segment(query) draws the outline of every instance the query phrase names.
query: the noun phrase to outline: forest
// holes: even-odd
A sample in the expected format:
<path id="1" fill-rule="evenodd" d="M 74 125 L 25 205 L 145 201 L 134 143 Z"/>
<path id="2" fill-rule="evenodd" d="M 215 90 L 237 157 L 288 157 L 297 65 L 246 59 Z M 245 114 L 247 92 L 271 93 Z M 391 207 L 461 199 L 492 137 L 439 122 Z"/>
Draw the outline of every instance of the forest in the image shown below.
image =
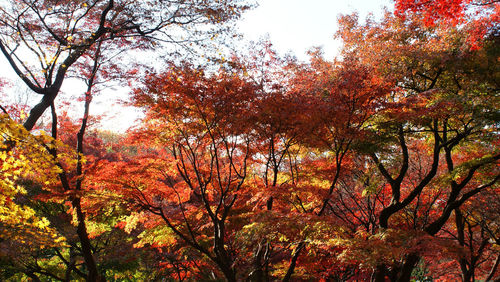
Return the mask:
<path id="1" fill-rule="evenodd" d="M 500 281 L 500 0 L 395 0 L 380 19 L 353 14 L 339 15 L 337 37 L 343 44 L 338 56 L 327 60 L 319 48 L 312 48 L 306 61 L 278 53 L 266 39 L 237 47 L 242 37 L 235 33 L 234 24 L 258 3 L 245 0 L 0 0 L 0 48 L 4 62 L 0 77 L 0 281 Z M 123 104 L 139 113 L 138 122 L 122 133 L 100 125 L 102 116 L 92 114 L 97 99 L 105 99 L 111 88 L 126 94 Z M 23 85 L 33 103 L 26 103 L 17 97 L 14 85 Z M 15 74 L 14 78 L 3 77 L 7 69 Z"/>

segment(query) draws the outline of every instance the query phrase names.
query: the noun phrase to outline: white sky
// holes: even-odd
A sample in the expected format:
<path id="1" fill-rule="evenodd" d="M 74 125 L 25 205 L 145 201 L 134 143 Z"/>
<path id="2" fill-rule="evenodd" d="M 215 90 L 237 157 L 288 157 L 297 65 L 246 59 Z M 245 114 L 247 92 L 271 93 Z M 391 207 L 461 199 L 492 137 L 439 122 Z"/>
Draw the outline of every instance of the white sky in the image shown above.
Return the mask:
<path id="1" fill-rule="evenodd" d="M 322 46 L 326 59 L 332 59 L 337 53 L 341 43 L 334 40 L 333 36 L 337 29 L 337 18 L 339 14 L 349 14 L 355 11 L 359 12 L 361 21 L 371 12 L 378 19 L 384 6 L 393 7 L 393 1 L 389 0 L 257 0 L 260 6 L 246 13 L 239 25 L 241 31 L 247 39 L 256 40 L 268 34 L 271 41 L 276 49 L 283 53 L 290 51 L 301 59 L 305 59 L 307 50 L 314 46 Z"/>

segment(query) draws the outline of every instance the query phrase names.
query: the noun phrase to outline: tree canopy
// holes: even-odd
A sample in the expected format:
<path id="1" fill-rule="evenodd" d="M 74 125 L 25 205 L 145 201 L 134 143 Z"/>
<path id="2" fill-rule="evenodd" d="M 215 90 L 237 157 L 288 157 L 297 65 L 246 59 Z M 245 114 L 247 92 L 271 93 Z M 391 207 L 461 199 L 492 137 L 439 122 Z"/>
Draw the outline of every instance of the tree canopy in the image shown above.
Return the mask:
<path id="1" fill-rule="evenodd" d="M 231 46 L 234 35 L 228 25 L 254 4 L 243 1 L 95 1 L 2 1 L 0 11 L 0 49 L 18 77 L 41 101 L 32 108 L 11 102 L 9 83 L 0 81 L 1 100 L 0 133 L 0 279 L 10 281 L 122 281 L 201 281 L 365 281 L 500 280 L 499 147 L 499 63 L 498 2 L 462 1 L 396 1 L 396 13 L 386 12 L 382 19 L 360 21 L 358 14 L 340 15 L 337 36 L 344 43 L 338 58 L 325 60 L 320 49 L 311 49 L 307 63 L 277 53 L 267 41 L 248 44 L 248 51 L 236 50 L 204 63 L 168 54 L 174 46 L 202 53 L 207 41 L 226 34 L 224 44 Z M 99 127 L 99 117 L 91 114 L 92 99 L 113 81 L 128 82 L 129 104 L 144 113 L 138 123 L 123 134 Z M 83 80 L 85 87 L 72 104 L 59 103 L 63 81 Z M 147 65 L 134 54 L 155 49 L 163 59 L 158 66 Z M 45 111 L 50 122 L 39 122 Z"/>

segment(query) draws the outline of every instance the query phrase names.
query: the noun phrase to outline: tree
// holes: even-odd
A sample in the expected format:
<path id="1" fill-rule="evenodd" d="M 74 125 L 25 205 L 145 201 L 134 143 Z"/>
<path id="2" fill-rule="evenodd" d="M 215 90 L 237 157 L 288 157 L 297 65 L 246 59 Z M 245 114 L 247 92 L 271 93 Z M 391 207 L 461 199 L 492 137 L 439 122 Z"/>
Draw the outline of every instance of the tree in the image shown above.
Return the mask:
<path id="1" fill-rule="evenodd" d="M 1 168 L 1 187 L 0 200 L 2 207 L 0 214 L 0 222 L 2 251 L 0 255 L 2 261 L 6 258 L 19 256 L 23 257 L 24 253 L 32 254 L 49 247 L 60 247 L 65 245 L 65 238 L 50 224 L 49 220 L 26 203 L 23 199 L 27 193 L 28 179 L 48 186 L 57 183 L 57 175 L 60 171 L 55 161 L 46 149 L 47 144 L 53 146 L 64 147 L 61 143 L 54 140 L 45 134 L 41 134 L 36 136 L 31 134 L 13 120 L 4 112 L 1 116 L 2 145 L 0 150 Z M 68 159 L 68 155 L 60 154 L 58 160 Z M 9 264 L 15 264 L 17 260 L 11 260 Z M 32 277 L 32 273 L 27 272 L 28 276 Z M 15 144 L 15 150 L 11 147 Z"/>
<path id="2" fill-rule="evenodd" d="M 250 99 L 254 86 L 229 73 L 222 72 L 217 75 L 209 76 L 201 70 L 187 65 L 180 68 L 174 66 L 163 74 L 148 76 L 144 84 L 146 88 L 137 91 L 134 98 L 137 104 L 148 108 L 148 115 L 143 127 L 136 135 L 134 144 L 144 144 L 137 147 L 137 153 L 127 161 L 104 163 L 100 175 L 104 177 L 102 181 L 130 201 L 132 212 L 128 220 L 135 217 L 134 222 L 142 222 L 149 227 L 140 235 L 142 244 L 149 244 L 154 247 L 172 249 L 176 242 L 194 249 L 202 255 L 198 264 L 214 264 L 227 280 L 236 281 L 237 274 L 234 268 L 236 251 L 229 238 L 234 236 L 232 228 L 228 221 L 233 215 L 232 210 L 238 205 L 247 175 L 247 168 L 250 151 L 246 127 L 237 125 L 244 123 L 248 115 Z M 126 178 L 109 177 L 119 171 Z M 135 227 L 128 224 L 124 226 L 129 230 Z M 158 238 L 152 234 L 162 234 Z M 146 213 L 151 217 L 145 218 Z"/>
<path id="3" fill-rule="evenodd" d="M 373 121 L 372 141 L 367 142 L 372 147 L 367 152 L 390 188 L 391 202 L 383 208 L 378 216 L 379 227 L 383 230 L 390 228 L 403 229 L 405 215 L 415 206 L 422 210 L 421 197 L 431 191 L 440 191 L 436 198 L 430 202 L 428 208 L 434 210 L 424 222 L 414 222 L 412 227 L 434 237 L 449 219 L 453 211 L 481 191 L 497 184 L 498 174 L 493 164 L 497 162 L 499 157 L 497 149 L 489 143 L 479 142 L 495 137 L 494 116 L 497 109 L 488 103 L 497 82 L 473 74 L 469 68 L 474 68 L 477 74 L 482 67 L 474 64 L 485 59 L 486 50 L 472 51 L 460 47 L 467 43 L 456 29 L 443 26 L 427 27 L 417 20 L 402 21 L 389 15 L 380 25 L 370 21 L 364 26 L 356 25 L 357 17 L 347 17 L 341 20 L 344 24 L 339 33 L 346 42 L 346 53 L 356 53 L 362 61 L 380 64 L 382 72 L 386 73 L 386 80 L 394 83 L 394 89 L 380 108 Z M 382 281 L 387 274 L 392 279 L 408 280 L 419 257 L 416 253 L 407 253 L 401 264 L 392 266 L 390 270 L 384 265 L 377 266 L 376 279 Z M 449 190 L 440 190 L 444 187 L 436 184 L 436 179 L 443 179 Z M 417 146 L 425 139 L 425 154 Z M 436 201 L 441 202 L 440 208 L 434 209 Z M 493 66 L 492 72 L 499 71 Z"/>

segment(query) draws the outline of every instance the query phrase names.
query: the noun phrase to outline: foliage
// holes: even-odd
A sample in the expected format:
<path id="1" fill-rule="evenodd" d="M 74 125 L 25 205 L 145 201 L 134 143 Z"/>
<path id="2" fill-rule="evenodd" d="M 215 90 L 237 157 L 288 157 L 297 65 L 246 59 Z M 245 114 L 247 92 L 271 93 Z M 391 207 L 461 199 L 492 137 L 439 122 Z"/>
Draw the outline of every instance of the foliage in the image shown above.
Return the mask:
<path id="1" fill-rule="evenodd" d="M 5 114 L 1 114 L 1 131 L 3 139 L 0 153 L 1 165 L 1 196 L 0 200 L 2 204 L 0 215 L 0 219 L 2 231 L 1 240 L 7 240 L 23 244 L 35 245 L 41 248 L 61 245 L 64 240 L 51 226 L 47 219 L 36 214 L 36 211 L 20 202 L 20 198 L 27 193 L 26 189 L 23 185 L 23 180 L 28 179 L 41 183 L 47 186 L 53 185 L 57 180 L 58 167 L 44 146 L 60 146 L 60 143 L 51 142 L 51 138 L 42 132 L 37 137 L 31 134 Z M 58 158 L 65 159 L 65 155 L 59 155 Z"/>
<path id="2" fill-rule="evenodd" d="M 120 48 L 150 48 L 157 38 L 194 24 L 193 34 L 212 34 L 208 29 L 238 16 L 248 6 L 235 1 L 147 1 L 133 9 L 126 1 L 56 2 L 50 8 L 45 0 L 39 8 L 28 1 L 17 1 L 25 13 L 3 19 L 2 32 L 38 53 L 49 52 L 56 58 L 38 66 L 22 64 L 10 42 L 0 42 L 21 78 L 36 92 L 43 95 L 42 106 L 29 113 L 20 105 L 2 106 L 0 161 L 0 211 L 1 279 L 68 280 L 102 281 L 107 280 L 348 281 L 409 281 L 413 279 L 476 280 L 498 280 L 500 235 L 498 207 L 499 173 L 499 97 L 498 34 L 491 29 L 470 38 L 482 15 L 467 16 L 472 1 L 397 1 L 397 15 L 387 12 L 382 20 L 360 23 L 357 14 L 340 16 L 337 36 L 345 43 L 340 57 L 330 62 L 323 58 L 320 49 L 312 49 L 308 63 L 278 55 L 267 41 L 252 44 L 248 53 L 236 53 L 209 66 L 180 60 L 154 68 L 137 63 L 128 66 L 116 61 Z M 111 81 L 129 81 L 131 104 L 145 113 L 139 124 L 123 134 L 97 129 L 99 118 L 89 114 L 93 97 Z M 84 111 L 80 119 L 74 118 L 74 109 L 57 107 L 54 102 L 59 89 L 57 75 L 69 57 L 74 73 L 88 86 L 76 103 Z M 36 110 L 51 108 L 50 138 L 44 130 L 21 122 L 26 118 L 36 120 Z M 2 9 L 6 15 L 16 15 L 17 11 Z M 42 67 L 41 76 L 30 70 Z M 489 12 L 497 3 L 485 5 Z"/>

